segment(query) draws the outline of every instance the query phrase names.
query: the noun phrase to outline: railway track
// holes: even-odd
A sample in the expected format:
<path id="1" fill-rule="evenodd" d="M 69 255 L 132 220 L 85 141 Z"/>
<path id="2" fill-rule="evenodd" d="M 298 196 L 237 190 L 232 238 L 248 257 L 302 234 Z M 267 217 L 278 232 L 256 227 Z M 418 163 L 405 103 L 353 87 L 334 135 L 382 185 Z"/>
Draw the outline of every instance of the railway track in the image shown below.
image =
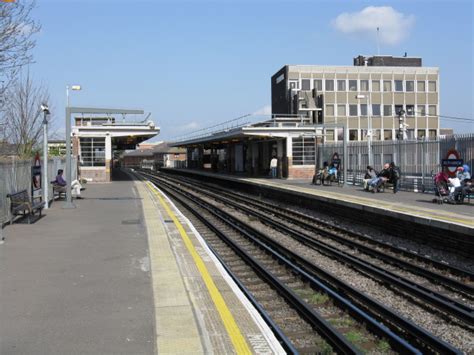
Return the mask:
<path id="1" fill-rule="evenodd" d="M 214 192 L 204 191 L 198 186 L 174 179 L 173 182 L 185 183 L 213 198 L 242 211 L 247 214 L 257 218 L 272 228 L 292 237 L 307 246 L 315 249 L 330 257 L 341 261 L 356 269 L 369 274 L 376 279 L 422 300 L 448 315 L 455 317 L 469 325 L 474 325 L 473 315 L 474 311 L 470 306 L 442 294 L 432 288 L 428 288 L 401 276 L 380 266 L 357 257 L 346 251 L 342 251 L 336 246 L 320 241 L 304 231 L 295 229 L 294 225 L 300 226 L 302 222 L 277 211 L 273 208 L 269 208 L 247 200 L 236 202 L 237 196 L 225 197 L 225 191 Z M 473 291 L 470 286 L 458 281 L 433 272 L 402 260 L 398 261 L 395 257 L 387 256 L 381 252 L 347 240 L 327 231 L 318 229 L 318 237 L 323 236 L 350 246 L 358 249 L 371 256 L 390 264 L 415 273 L 439 284 L 446 285 L 472 299 Z M 305 224 L 306 229 L 311 229 L 311 225 Z M 263 212 L 257 212 L 256 208 Z"/>
<path id="2" fill-rule="evenodd" d="M 236 240 L 233 249 L 243 245 L 248 245 L 248 241 L 258 246 L 259 250 L 264 250 L 273 260 L 277 259 L 280 267 L 283 263 L 286 269 L 290 270 L 289 278 L 296 286 L 294 294 L 310 292 L 306 297 L 306 301 L 328 296 L 333 297 L 332 302 L 356 319 L 359 324 L 366 324 L 366 332 L 376 335 L 368 344 L 376 344 L 377 339 L 384 338 L 388 340 L 392 351 L 401 352 L 414 352 L 421 351 L 425 353 L 435 352 L 446 353 L 458 353 L 459 351 L 415 324 L 393 312 L 379 302 L 368 297 L 347 284 L 339 280 L 302 257 L 298 255 L 242 221 L 223 211 L 220 206 L 215 206 L 190 192 L 179 189 L 176 181 L 169 181 L 147 174 L 141 174 L 160 186 L 192 212 L 204 225 L 214 218 L 226 219 L 228 225 L 233 223 L 233 228 L 241 233 L 240 238 L 246 238 L 247 242 Z M 271 269 L 272 262 L 268 259 L 264 262 L 266 270 Z M 198 215 L 199 211 L 206 211 L 206 215 L 211 213 L 214 217 Z M 221 228 L 230 228 L 214 226 L 214 234 Z M 335 342 L 332 338 L 330 345 L 335 348 Z M 294 280 L 294 275 L 298 275 L 300 281 Z M 279 295 L 286 293 L 279 289 Z M 312 327 L 316 327 L 315 323 L 311 323 Z M 191 208 L 189 204 L 197 205 Z M 286 298 L 287 303 L 293 303 Z M 317 304 L 311 304 L 317 309 Z M 299 314 L 303 313 L 300 308 Z M 213 242 L 208 241 L 212 246 Z"/>

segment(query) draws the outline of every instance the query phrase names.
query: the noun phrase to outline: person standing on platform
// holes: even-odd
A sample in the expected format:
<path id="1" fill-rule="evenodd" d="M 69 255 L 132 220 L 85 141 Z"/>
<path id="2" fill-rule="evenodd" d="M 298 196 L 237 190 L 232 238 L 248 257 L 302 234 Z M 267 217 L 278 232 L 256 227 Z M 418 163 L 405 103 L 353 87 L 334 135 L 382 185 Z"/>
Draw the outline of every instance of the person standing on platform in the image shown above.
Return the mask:
<path id="1" fill-rule="evenodd" d="M 271 176 L 272 178 L 276 178 L 277 177 L 277 173 L 278 161 L 276 157 L 274 155 L 273 158 L 271 160 L 270 164 Z"/>
<path id="2" fill-rule="evenodd" d="M 394 162 L 391 162 L 390 165 L 390 177 L 389 182 L 393 184 L 393 193 L 397 193 L 399 190 L 399 180 L 401 175 L 400 168 L 396 166 Z"/>

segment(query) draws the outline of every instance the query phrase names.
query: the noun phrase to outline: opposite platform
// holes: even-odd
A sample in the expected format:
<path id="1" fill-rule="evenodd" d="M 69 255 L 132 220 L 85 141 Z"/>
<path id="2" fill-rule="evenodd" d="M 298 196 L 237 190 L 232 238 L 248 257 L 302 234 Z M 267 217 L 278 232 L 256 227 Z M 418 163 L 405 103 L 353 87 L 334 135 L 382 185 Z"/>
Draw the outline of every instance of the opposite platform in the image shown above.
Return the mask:
<path id="1" fill-rule="evenodd" d="M 439 205 L 431 202 L 434 195 L 401 191 L 396 194 L 389 190 L 383 193 L 372 194 L 363 190 L 361 186 L 355 186 L 341 187 L 336 185 L 332 186 L 314 186 L 307 180 L 292 180 L 242 177 L 233 175 L 206 172 L 188 169 L 164 169 L 171 172 L 174 170 L 180 173 L 194 174 L 212 177 L 217 179 L 234 181 L 249 184 L 257 187 L 262 186 L 299 195 L 312 196 L 320 201 L 386 216 L 393 217 L 397 219 L 434 227 L 449 231 L 453 231 L 472 236 L 474 232 L 474 204 L 468 205 Z"/>

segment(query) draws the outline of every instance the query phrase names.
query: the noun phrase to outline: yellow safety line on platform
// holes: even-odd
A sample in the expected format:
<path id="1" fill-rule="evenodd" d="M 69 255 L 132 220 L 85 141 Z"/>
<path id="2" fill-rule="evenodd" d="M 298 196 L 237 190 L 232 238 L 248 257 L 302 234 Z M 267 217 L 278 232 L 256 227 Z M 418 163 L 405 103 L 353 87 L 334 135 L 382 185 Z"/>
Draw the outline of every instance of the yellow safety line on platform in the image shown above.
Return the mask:
<path id="1" fill-rule="evenodd" d="M 205 264 L 200 256 L 197 252 L 190 238 L 179 220 L 163 198 L 155 189 L 151 183 L 147 181 L 147 184 L 150 189 L 158 199 L 176 226 L 199 271 L 221 318 L 237 354 L 251 354 L 251 351 L 234 318 L 227 306 L 221 294 L 215 284 Z"/>

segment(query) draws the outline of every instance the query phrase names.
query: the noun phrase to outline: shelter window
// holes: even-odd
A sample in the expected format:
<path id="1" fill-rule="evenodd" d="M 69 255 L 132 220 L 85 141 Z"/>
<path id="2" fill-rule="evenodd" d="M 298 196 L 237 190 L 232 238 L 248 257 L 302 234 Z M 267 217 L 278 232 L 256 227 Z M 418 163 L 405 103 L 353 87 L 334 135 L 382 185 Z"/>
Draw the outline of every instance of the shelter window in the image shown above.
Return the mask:
<path id="1" fill-rule="evenodd" d="M 92 167 L 105 167 L 105 138 L 80 138 L 81 154 L 82 165 Z"/>
<path id="2" fill-rule="evenodd" d="M 325 136 L 325 140 L 328 141 L 334 141 L 334 130 L 326 130 Z"/>
<path id="3" fill-rule="evenodd" d="M 293 138 L 292 142 L 293 156 L 293 165 L 314 165 L 315 159 L 315 142 L 314 137 L 299 137 L 297 138 Z"/>

